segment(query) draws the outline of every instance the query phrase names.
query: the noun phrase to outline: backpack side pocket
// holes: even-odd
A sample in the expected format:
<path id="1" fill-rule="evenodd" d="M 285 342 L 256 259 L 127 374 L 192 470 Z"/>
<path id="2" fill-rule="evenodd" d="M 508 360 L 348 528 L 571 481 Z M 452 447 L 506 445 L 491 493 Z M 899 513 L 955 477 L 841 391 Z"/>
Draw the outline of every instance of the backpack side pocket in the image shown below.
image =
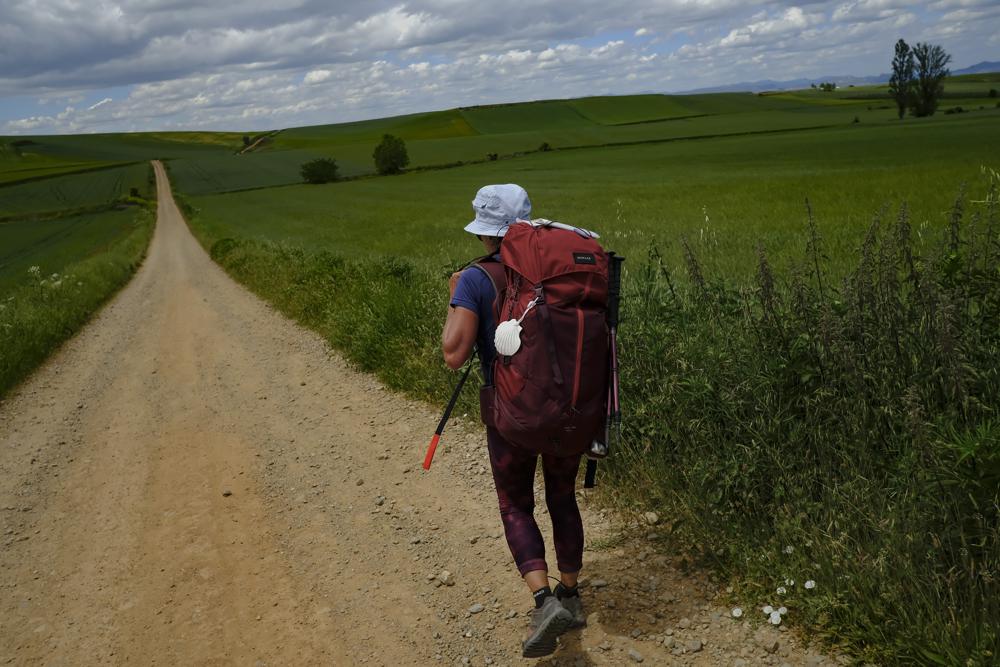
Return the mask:
<path id="1" fill-rule="evenodd" d="M 480 389 L 480 412 L 481 420 L 487 428 L 495 428 L 495 400 L 496 390 L 494 385 L 483 385 Z"/>

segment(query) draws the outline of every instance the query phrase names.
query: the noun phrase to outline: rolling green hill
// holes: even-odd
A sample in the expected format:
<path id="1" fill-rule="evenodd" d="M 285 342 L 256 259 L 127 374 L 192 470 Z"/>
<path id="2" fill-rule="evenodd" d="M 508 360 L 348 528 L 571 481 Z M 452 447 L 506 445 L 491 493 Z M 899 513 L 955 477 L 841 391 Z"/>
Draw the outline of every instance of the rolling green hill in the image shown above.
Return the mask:
<path id="1" fill-rule="evenodd" d="M 490 153 L 503 157 L 534 151 L 545 143 L 556 149 L 659 142 L 848 125 L 852 123 L 891 124 L 896 119 L 884 85 L 825 91 L 809 90 L 769 94 L 725 93 L 720 94 L 603 96 L 469 107 L 347 123 L 284 129 L 273 133 L 252 151 L 241 155 L 243 134 L 234 132 L 170 132 L 43 137 L 0 138 L 0 185 L 153 158 L 169 159 L 177 187 L 191 195 L 298 184 L 300 164 L 318 157 L 335 157 L 344 176 L 354 177 L 372 174 L 372 149 L 383 133 L 397 134 L 407 142 L 412 169 L 485 161 Z M 948 80 L 941 110 L 956 105 L 979 114 L 996 107 L 986 95 L 998 85 L 999 74 L 959 76 Z"/>

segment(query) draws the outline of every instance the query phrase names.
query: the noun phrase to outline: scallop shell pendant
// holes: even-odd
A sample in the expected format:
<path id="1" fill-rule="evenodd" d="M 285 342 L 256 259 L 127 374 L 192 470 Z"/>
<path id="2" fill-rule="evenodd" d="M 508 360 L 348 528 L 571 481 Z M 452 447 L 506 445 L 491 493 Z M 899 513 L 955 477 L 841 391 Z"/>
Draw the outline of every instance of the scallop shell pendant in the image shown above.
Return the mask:
<path id="1" fill-rule="evenodd" d="M 496 328 L 494 342 L 497 353 L 504 356 L 512 356 L 519 350 L 521 342 L 520 337 L 522 328 L 517 320 L 512 319 L 500 323 Z"/>

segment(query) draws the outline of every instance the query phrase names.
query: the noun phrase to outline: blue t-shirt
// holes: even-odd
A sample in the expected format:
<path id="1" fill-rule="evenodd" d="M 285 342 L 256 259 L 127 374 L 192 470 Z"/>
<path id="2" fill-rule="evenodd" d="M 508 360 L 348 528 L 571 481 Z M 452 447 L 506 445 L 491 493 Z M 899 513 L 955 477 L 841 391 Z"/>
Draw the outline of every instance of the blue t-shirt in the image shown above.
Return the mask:
<path id="1" fill-rule="evenodd" d="M 495 327 L 493 305 L 496 293 L 489 276 L 481 269 L 471 265 L 462 272 L 450 303 L 454 307 L 461 307 L 475 312 L 478 318 L 477 345 L 482 366 L 484 384 L 492 384 L 492 363 L 496 355 L 494 344 Z"/>

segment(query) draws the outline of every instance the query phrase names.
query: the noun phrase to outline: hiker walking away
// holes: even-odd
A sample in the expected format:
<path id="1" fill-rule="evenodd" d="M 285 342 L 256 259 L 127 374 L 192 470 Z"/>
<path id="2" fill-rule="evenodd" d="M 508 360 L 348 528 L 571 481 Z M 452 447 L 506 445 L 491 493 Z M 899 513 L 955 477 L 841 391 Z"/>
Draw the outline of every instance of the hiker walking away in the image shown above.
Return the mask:
<path id="1" fill-rule="evenodd" d="M 464 228 L 483 242 L 487 255 L 450 279 L 451 298 L 442 336 L 443 359 L 450 368 L 459 370 L 478 349 L 484 382 L 480 397 L 490 461 L 506 538 L 518 570 L 534 599 L 531 634 L 522 645 L 524 657 L 539 657 L 554 652 L 557 637 L 568 629 L 586 624 L 577 587 L 584 543 L 583 525 L 574 490 L 582 454 L 600 426 L 607 378 L 600 370 L 581 373 L 581 350 L 607 358 L 607 334 L 602 311 L 600 322 L 583 324 L 582 308 L 568 320 L 559 312 L 557 298 L 550 294 L 546 305 L 541 277 L 537 286 L 510 269 L 517 247 L 535 249 L 545 244 L 521 241 L 542 228 L 527 222 L 532 209 L 526 191 L 516 184 L 484 186 L 473 200 L 475 219 Z M 515 387 L 508 381 L 519 363 L 528 363 L 535 358 L 543 359 L 542 371 L 525 373 L 525 377 L 543 378 L 543 384 L 559 383 L 550 387 L 580 402 L 580 414 L 596 413 L 596 418 L 578 428 L 546 414 L 548 386 L 535 387 L 514 377 Z M 550 589 L 544 542 L 534 517 L 534 476 L 539 455 L 542 460 L 546 504 L 551 517 L 559 577 L 555 590 Z M 589 244 L 600 249 L 593 241 L 579 238 L 564 226 L 561 232 L 546 227 L 546 235 L 568 234 L 579 251 L 567 254 L 571 272 L 574 260 L 594 278 L 603 268 L 604 304 L 607 299 L 607 263 L 603 253 L 595 253 Z M 552 345 L 554 336 L 529 335 L 517 338 L 522 326 L 541 326 L 543 322 L 562 332 L 574 331 L 572 343 Z M 523 438 L 504 437 L 501 433 L 510 433 L 508 418 L 519 410 L 542 420 L 537 427 L 521 425 Z M 513 323 L 506 320 L 517 320 L 514 351 L 507 334 L 499 359 L 495 343 L 497 324 L 503 321 L 505 333 Z M 573 286 L 574 299 L 593 291 L 600 300 L 600 279 L 586 280 L 586 288 Z M 537 296 L 526 305 L 517 299 L 518 287 L 534 289 Z M 547 427 L 577 432 L 572 443 Z M 528 348 L 545 338 L 550 349 L 535 353 Z M 521 408 L 504 402 L 515 396 L 529 404 Z M 501 245 L 508 233 L 507 244 L 502 258 Z M 606 368 L 606 363 L 589 364 L 596 369 Z"/>

